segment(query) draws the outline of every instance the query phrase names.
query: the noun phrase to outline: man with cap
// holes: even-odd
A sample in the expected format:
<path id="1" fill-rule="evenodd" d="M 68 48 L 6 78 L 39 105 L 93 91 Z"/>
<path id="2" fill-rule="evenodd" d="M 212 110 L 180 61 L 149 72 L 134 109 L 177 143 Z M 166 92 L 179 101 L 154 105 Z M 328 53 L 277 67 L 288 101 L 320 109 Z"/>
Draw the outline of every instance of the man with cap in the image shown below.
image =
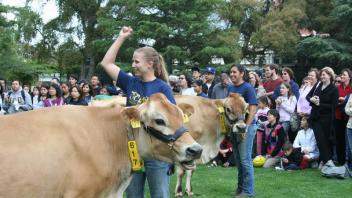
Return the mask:
<path id="1" fill-rule="evenodd" d="M 215 79 L 215 75 L 216 71 L 215 68 L 211 67 L 207 67 L 205 72 L 204 77 L 205 82 L 203 86 L 203 92 L 208 95 L 209 99 L 210 98 L 212 94 L 213 88 L 215 85 L 216 84 Z"/>

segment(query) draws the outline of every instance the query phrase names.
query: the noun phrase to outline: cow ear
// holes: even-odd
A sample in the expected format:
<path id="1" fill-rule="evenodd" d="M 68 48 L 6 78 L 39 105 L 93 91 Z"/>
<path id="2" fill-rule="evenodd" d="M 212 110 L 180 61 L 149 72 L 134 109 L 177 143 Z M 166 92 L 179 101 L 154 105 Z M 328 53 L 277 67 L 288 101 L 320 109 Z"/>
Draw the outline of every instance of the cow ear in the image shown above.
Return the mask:
<path id="1" fill-rule="evenodd" d="M 139 110 L 135 107 L 128 107 L 124 108 L 121 112 L 122 116 L 127 120 L 140 120 L 140 114 Z"/>
<path id="2" fill-rule="evenodd" d="M 189 116 L 191 116 L 194 112 L 194 107 L 192 105 L 184 103 L 181 103 L 176 105 L 183 111 L 183 113 Z"/>
<path id="3" fill-rule="evenodd" d="M 220 99 L 216 99 L 218 100 L 214 100 L 214 102 L 217 107 L 221 106 L 222 108 L 224 105 L 224 100 Z"/>

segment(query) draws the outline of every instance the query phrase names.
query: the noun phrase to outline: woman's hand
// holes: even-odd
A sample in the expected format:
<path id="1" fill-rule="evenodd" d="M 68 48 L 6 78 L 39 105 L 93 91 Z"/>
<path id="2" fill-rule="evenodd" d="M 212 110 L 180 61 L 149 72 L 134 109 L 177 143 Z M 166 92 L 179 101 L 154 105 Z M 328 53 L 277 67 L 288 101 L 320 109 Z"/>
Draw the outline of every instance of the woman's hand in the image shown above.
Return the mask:
<path id="1" fill-rule="evenodd" d="M 133 31 L 134 30 L 130 27 L 128 27 L 124 26 L 120 31 L 119 36 L 125 38 L 129 37 L 132 33 Z"/>

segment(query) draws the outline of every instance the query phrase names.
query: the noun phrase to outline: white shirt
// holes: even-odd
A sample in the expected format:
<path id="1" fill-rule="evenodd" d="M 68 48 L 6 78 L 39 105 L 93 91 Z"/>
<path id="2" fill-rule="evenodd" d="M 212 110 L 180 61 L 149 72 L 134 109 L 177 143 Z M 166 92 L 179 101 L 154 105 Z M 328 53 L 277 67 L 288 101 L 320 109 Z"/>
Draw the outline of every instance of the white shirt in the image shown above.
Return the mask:
<path id="1" fill-rule="evenodd" d="M 182 94 L 180 95 L 187 95 L 196 96 L 197 95 L 193 88 L 184 88 L 186 89 L 181 89 L 180 93 Z"/>
<path id="2" fill-rule="evenodd" d="M 306 131 L 303 129 L 299 131 L 294 141 L 293 146 L 294 148 L 298 148 L 301 147 L 301 151 L 306 150 L 310 153 L 319 153 L 319 152 L 314 134 L 313 130 L 309 128 Z"/>

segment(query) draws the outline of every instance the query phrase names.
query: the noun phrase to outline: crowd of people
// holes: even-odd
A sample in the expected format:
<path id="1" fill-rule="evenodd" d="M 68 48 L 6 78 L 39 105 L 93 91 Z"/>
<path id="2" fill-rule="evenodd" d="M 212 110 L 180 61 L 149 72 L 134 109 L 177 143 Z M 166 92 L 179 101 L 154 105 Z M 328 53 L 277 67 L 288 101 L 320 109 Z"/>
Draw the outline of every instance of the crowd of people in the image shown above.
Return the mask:
<path id="1" fill-rule="evenodd" d="M 126 106 L 143 103 L 151 94 L 162 92 L 172 103 L 176 103 L 173 94 L 192 95 L 212 99 L 223 99 L 233 92 L 241 94 L 249 105 L 245 122 L 247 127 L 245 139 L 241 138 L 236 134 L 229 134 L 221 145 L 220 153 L 212 164 L 216 165 L 222 163 L 226 166 L 236 165 L 238 169 L 238 184 L 234 191 L 235 196 L 254 196 L 254 172 L 252 160 L 255 156 L 263 156 L 267 159 L 262 167 L 269 168 L 279 165 L 286 170 L 295 170 L 310 167 L 338 166 L 347 164 L 352 170 L 352 105 L 351 70 L 346 68 L 337 76 L 331 67 L 325 67 L 320 70 L 316 69 L 311 69 L 301 83 L 296 82 L 293 70 L 287 67 L 281 68 L 276 64 L 265 65 L 263 72 L 257 71 L 249 71 L 242 65 L 233 64 L 228 74 L 224 72 L 217 75 L 215 68 L 210 66 L 203 70 L 197 67 L 192 67 L 192 75 L 183 73 L 176 77 L 168 76 L 163 58 L 154 48 L 144 47 L 135 50 L 132 60 L 132 66 L 135 76 L 130 75 L 121 70 L 115 63 L 115 59 L 122 44 L 134 31 L 128 27 L 123 27 L 119 35 L 107 52 L 101 64 L 104 69 L 114 82 L 109 86 L 101 86 L 98 76 L 93 76 L 89 83 L 85 81 L 78 81 L 77 77 L 73 75 L 69 76 L 68 82 L 61 82 L 54 77 L 50 83 L 43 83 L 32 88 L 21 84 L 19 80 L 12 81 L 11 90 L 7 90 L 5 79 L 0 79 L 1 111 L 7 114 L 54 106 L 66 105 L 88 105 L 95 95 L 124 95 L 127 99 Z M 141 197 L 144 193 L 144 184 L 147 179 L 152 197 L 169 197 L 169 178 L 167 174 L 170 170 L 169 163 L 153 160 L 145 160 L 145 173 L 135 173 L 127 191 L 127 197 Z"/>
<path id="2" fill-rule="evenodd" d="M 0 110 L 1 114 L 11 114 L 19 112 L 54 106 L 69 105 L 80 105 L 87 106 L 96 95 L 122 95 L 123 93 L 120 88 L 116 86 L 116 80 L 110 85 L 102 86 L 99 80 L 99 77 L 95 75 L 91 77 L 90 84 L 85 80 L 78 81 L 77 75 L 70 75 L 67 82 L 60 82 L 59 78 L 54 78 L 49 82 L 42 82 L 37 85 L 32 87 L 32 90 L 29 85 L 24 85 L 18 80 L 13 80 L 11 83 L 11 87 L 8 91 L 6 84 L 6 80 L 0 77 Z"/>

